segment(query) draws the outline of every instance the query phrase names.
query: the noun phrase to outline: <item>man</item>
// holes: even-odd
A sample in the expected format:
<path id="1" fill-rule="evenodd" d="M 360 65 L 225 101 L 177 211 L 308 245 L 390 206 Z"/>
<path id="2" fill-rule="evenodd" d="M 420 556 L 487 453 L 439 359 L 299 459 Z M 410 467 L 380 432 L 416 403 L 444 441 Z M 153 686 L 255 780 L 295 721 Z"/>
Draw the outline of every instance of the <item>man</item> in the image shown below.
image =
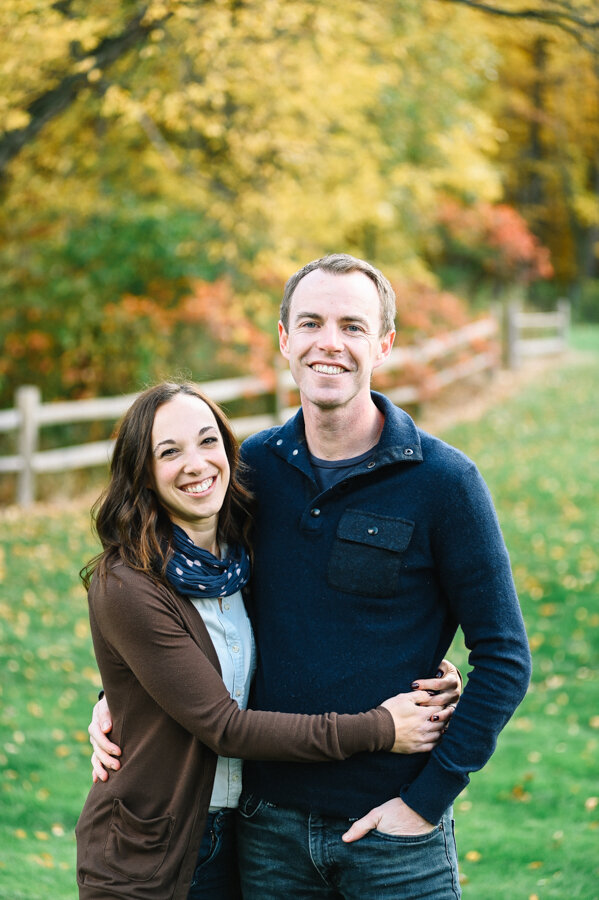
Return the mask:
<path id="1" fill-rule="evenodd" d="M 506 551 L 489 493 L 474 464 L 458 451 L 418 429 L 407 415 L 370 389 L 371 372 L 389 356 L 394 338 L 394 294 L 388 280 L 368 263 L 340 253 L 308 264 L 288 281 L 281 308 L 280 346 L 300 391 L 301 410 L 290 422 L 249 438 L 242 447 L 257 498 L 252 618 L 261 657 L 251 705 L 257 708 L 306 713 L 363 711 L 393 692 L 409 689 L 414 671 L 434 673 L 459 625 L 469 648 L 472 671 L 448 732 L 433 753 L 394 757 L 385 753 L 362 755 L 326 765 L 246 762 L 239 831 L 244 897 L 254 900 L 272 898 L 458 898 L 460 894 L 451 817 L 451 803 L 492 754 L 499 733 L 524 695 L 530 676 L 530 655 Z"/>

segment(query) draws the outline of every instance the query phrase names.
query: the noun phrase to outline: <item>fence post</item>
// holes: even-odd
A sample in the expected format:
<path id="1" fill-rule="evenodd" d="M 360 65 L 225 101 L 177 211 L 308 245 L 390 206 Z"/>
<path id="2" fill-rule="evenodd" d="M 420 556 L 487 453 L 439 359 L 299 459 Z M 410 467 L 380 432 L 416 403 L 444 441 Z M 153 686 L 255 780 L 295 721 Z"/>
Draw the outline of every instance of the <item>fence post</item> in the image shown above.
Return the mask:
<path id="1" fill-rule="evenodd" d="M 504 367 L 508 366 L 507 357 L 506 323 L 507 319 L 506 305 L 497 300 L 490 302 L 489 310 L 489 314 L 495 321 L 497 328 L 496 337 L 499 347 L 498 362 L 495 368 L 500 367 Z M 491 370 L 490 374 L 492 378 L 496 371 Z"/>
<path id="2" fill-rule="evenodd" d="M 28 506 L 35 501 L 35 481 L 34 458 L 38 443 L 38 418 L 37 411 L 41 401 L 41 392 L 37 386 L 22 386 L 16 389 L 15 400 L 15 406 L 20 415 L 20 421 L 18 435 L 18 452 L 21 458 L 21 468 L 18 475 L 17 488 L 17 503 L 23 507 Z"/>
<path id="3" fill-rule="evenodd" d="M 561 323 L 559 329 L 559 334 L 561 338 L 563 346 L 563 350 L 567 348 L 571 317 L 571 305 L 569 300 L 565 298 L 559 298 L 557 305 L 558 310 L 561 315 Z"/>
<path id="4" fill-rule="evenodd" d="M 278 353 L 274 360 L 275 386 L 275 403 L 274 418 L 277 425 L 283 424 L 283 411 L 287 405 L 287 393 L 284 381 L 286 373 L 286 366 L 281 357 Z"/>
<path id="5" fill-rule="evenodd" d="M 508 369 L 514 369 L 518 368 L 520 364 L 519 343 L 519 330 L 517 320 L 518 314 L 520 310 L 520 304 L 514 300 L 507 303 L 507 316 L 506 331 L 507 347 L 506 358 Z"/>

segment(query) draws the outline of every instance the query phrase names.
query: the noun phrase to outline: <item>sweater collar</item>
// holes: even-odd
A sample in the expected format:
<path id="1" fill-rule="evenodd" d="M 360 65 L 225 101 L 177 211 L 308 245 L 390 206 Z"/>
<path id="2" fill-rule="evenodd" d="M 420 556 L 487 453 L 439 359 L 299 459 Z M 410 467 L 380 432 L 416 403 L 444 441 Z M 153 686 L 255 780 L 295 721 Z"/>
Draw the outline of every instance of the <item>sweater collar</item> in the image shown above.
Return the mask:
<path id="1" fill-rule="evenodd" d="M 422 462 L 423 458 L 421 442 L 418 428 L 407 413 L 394 405 L 390 400 L 380 393 L 371 391 L 372 400 L 383 413 L 385 418 L 383 429 L 378 442 L 369 461 L 356 466 L 356 475 L 363 470 L 400 462 Z M 303 412 L 301 408 L 292 418 L 272 433 L 265 443 L 279 456 L 314 480 L 314 476 L 306 442 Z"/>

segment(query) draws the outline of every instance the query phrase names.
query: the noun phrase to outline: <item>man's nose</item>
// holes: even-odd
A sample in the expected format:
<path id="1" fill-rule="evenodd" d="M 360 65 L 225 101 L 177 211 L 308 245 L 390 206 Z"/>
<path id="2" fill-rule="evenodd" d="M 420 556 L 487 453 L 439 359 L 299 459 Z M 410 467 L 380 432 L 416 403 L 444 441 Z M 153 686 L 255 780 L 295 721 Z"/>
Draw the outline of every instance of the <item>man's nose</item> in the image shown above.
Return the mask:
<path id="1" fill-rule="evenodd" d="M 329 352 L 338 351 L 343 349 L 342 335 L 338 327 L 334 324 L 328 325 L 324 324 L 319 331 L 319 339 L 318 343 L 320 348 Z"/>

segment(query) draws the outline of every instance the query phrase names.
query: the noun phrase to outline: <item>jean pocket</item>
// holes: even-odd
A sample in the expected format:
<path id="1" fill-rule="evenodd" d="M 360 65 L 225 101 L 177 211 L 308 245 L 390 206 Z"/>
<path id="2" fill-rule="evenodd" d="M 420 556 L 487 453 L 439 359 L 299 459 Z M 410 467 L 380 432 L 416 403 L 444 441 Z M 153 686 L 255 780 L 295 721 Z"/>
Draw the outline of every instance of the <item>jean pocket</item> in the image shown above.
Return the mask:
<path id="1" fill-rule="evenodd" d="M 382 840 L 398 844 L 403 844 L 415 846 L 419 844 L 428 844 L 435 840 L 442 832 L 442 825 L 438 824 L 432 831 L 421 834 L 403 834 L 397 835 L 374 829 L 370 833 L 371 835 Z"/>
<path id="2" fill-rule="evenodd" d="M 276 805 L 262 799 L 251 793 L 246 794 L 242 793 L 239 801 L 238 812 L 244 819 L 251 819 L 258 815 L 260 811 L 266 808 L 275 809 Z"/>
<path id="3" fill-rule="evenodd" d="M 110 826 L 104 850 L 104 854 L 107 865 L 115 871 L 133 881 L 146 881 L 153 877 L 163 863 L 166 856 L 175 820 L 172 816 L 167 815 L 148 819 L 138 817 L 128 809 L 120 799 L 114 798 Z"/>

